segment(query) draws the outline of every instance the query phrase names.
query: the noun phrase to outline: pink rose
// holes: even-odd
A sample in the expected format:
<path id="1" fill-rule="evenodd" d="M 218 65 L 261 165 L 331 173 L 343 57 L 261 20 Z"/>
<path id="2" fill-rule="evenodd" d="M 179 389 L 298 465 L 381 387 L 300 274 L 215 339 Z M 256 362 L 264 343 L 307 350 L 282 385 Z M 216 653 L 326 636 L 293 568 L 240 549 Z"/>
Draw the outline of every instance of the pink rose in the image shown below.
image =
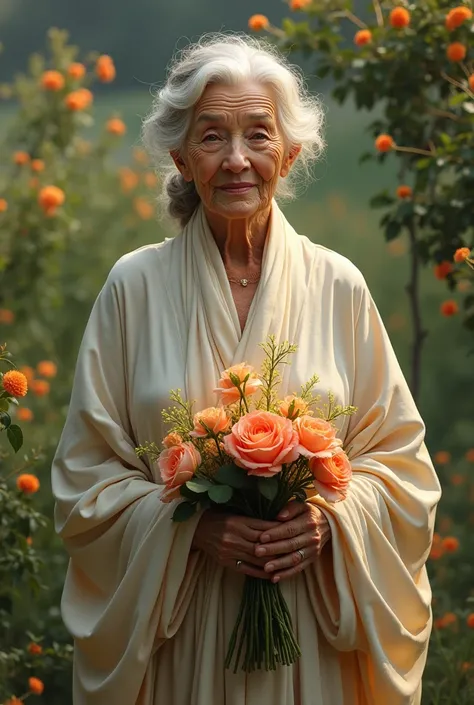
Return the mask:
<path id="1" fill-rule="evenodd" d="M 253 411 L 241 417 L 237 423 L 233 426 L 230 434 L 224 436 L 223 442 L 225 451 L 234 458 L 237 465 L 248 470 L 248 474 L 264 477 L 270 477 L 280 472 L 284 463 L 291 463 L 299 457 L 296 448 L 298 441 L 298 437 L 291 421 L 274 413 L 266 411 Z"/>
<path id="2" fill-rule="evenodd" d="M 318 493 L 328 502 L 337 502 L 345 499 L 349 483 L 352 477 L 352 469 L 351 464 L 345 452 L 340 448 L 330 457 L 314 457 L 310 459 L 309 464 L 310 470 L 313 475 L 313 479 L 314 486 Z"/>
<path id="3" fill-rule="evenodd" d="M 179 488 L 192 478 L 197 468 L 201 462 L 201 457 L 199 452 L 191 442 L 185 442 L 165 449 L 160 455 L 158 461 L 161 477 L 166 486 L 165 491 L 162 496 L 162 501 L 169 501 L 179 495 Z"/>
<path id="4" fill-rule="evenodd" d="M 206 426 L 212 433 L 216 434 L 224 432 L 229 428 L 231 421 L 223 407 L 210 407 L 194 415 L 194 429 L 190 434 L 190 436 L 203 438 L 209 436 Z"/>
<path id="5" fill-rule="evenodd" d="M 218 382 L 218 387 L 213 390 L 218 393 L 223 405 L 228 405 L 236 402 L 240 400 L 240 394 L 238 386 L 232 381 L 231 376 L 238 379 L 239 383 L 243 385 L 245 378 L 248 376 L 245 386 L 244 395 L 247 397 L 255 393 L 262 386 L 262 382 L 258 377 L 253 368 L 245 363 L 240 363 L 229 368 L 223 372 L 221 377 Z"/>
<path id="6" fill-rule="evenodd" d="M 320 457 L 318 458 L 331 457 L 338 448 L 342 445 L 342 441 L 336 438 L 336 430 L 331 423 L 321 418 L 316 418 L 308 415 L 304 415 L 295 420 L 294 425 L 299 437 L 298 452 L 307 458 Z"/>

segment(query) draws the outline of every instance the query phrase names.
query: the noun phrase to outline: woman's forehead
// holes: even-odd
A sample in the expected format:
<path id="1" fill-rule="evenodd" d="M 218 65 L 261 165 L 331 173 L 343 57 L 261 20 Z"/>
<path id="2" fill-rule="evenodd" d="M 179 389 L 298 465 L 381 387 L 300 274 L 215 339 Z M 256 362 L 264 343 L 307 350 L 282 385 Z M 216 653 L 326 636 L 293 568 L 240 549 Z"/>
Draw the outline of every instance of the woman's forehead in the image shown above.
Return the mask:
<path id="1" fill-rule="evenodd" d="M 276 109 L 273 92 L 271 87 L 253 82 L 246 82 L 235 85 L 230 85 L 215 83 L 208 85 L 195 107 L 194 114 L 194 121 L 199 123 L 223 119 L 228 115 L 229 111 L 241 113 L 253 120 L 272 121 L 276 115 Z"/>

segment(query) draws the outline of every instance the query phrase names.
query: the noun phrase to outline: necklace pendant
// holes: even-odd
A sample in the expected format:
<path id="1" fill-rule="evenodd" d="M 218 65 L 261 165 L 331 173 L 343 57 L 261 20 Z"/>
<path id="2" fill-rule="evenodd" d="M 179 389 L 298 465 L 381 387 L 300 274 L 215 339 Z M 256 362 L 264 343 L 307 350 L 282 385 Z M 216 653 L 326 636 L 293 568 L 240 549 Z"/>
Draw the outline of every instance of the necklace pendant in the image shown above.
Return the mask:
<path id="1" fill-rule="evenodd" d="M 240 283 L 242 287 L 246 287 L 248 284 L 248 280 L 246 278 L 242 278 L 240 281 Z"/>

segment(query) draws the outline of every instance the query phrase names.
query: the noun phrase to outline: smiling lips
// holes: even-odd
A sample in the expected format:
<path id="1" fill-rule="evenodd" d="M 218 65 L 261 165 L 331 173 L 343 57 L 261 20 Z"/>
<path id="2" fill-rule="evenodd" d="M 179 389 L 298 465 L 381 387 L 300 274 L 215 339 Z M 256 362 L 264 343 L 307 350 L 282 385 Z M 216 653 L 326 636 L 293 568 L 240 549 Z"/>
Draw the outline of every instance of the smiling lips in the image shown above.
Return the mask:
<path id="1" fill-rule="evenodd" d="M 218 187 L 219 189 L 231 194 L 240 194 L 248 192 L 252 188 L 257 185 L 249 182 L 237 182 L 235 183 L 229 183 Z"/>

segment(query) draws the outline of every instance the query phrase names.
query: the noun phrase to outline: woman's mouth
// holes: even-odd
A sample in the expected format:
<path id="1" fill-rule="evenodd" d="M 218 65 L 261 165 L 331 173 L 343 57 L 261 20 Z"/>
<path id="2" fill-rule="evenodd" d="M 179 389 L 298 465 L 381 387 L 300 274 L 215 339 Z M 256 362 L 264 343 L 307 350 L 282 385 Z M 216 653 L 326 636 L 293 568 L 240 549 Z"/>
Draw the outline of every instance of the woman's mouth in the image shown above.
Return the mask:
<path id="1" fill-rule="evenodd" d="M 256 186 L 255 184 L 249 183 L 234 183 L 230 184 L 226 184 L 219 187 L 219 189 L 229 194 L 238 195 L 246 193 Z"/>

